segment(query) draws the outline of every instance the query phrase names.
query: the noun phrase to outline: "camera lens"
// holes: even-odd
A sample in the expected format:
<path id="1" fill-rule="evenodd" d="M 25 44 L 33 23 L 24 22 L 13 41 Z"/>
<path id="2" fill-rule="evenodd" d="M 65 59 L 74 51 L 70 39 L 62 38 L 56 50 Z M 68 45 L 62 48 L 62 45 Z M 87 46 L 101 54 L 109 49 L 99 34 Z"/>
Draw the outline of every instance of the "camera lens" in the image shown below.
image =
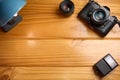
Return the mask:
<path id="1" fill-rule="evenodd" d="M 104 10 L 100 9 L 96 10 L 93 12 L 92 18 L 94 22 L 95 21 L 97 23 L 102 24 L 106 19 L 106 14 Z"/>
<path id="2" fill-rule="evenodd" d="M 62 9 L 66 12 L 69 12 L 71 8 L 72 7 L 68 4 L 64 5 L 63 5 Z"/>
<path id="3" fill-rule="evenodd" d="M 94 16 L 96 20 L 103 20 L 105 17 L 105 13 L 101 11 L 97 11 L 99 12 L 96 12 Z"/>
<path id="4" fill-rule="evenodd" d="M 61 12 L 64 16 L 70 16 L 74 11 L 74 5 L 72 1 L 68 0 L 63 0 L 65 1 L 62 1 L 59 7 L 59 8 Z"/>

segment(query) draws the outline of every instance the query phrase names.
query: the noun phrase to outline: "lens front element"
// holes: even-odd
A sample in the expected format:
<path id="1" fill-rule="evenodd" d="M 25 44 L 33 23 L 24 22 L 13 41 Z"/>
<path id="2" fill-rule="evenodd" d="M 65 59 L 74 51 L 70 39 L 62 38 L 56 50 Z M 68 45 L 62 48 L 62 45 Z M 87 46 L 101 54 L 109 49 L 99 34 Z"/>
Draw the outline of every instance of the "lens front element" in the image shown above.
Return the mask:
<path id="1" fill-rule="evenodd" d="M 98 20 L 104 20 L 105 16 L 106 16 L 104 12 L 102 11 L 96 11 L 96 13 L 94 15 L 95 19 Z"/>
<path id="2" fill-rule="evenodd" d="M 66 0 L 62 1 L 59 7 L 61 13 L 65 16 L 69 16 L 73 14 L 74 10 L 74 3 L 70 0 Z"/>
<path id="3" fill-rule="evenodd" d="M 92 15 L 92 18 L 93 22 L 100 24 L 104 23 L 106 19 L 107 16 L 105 11 L 101 9 L 98 9 L 94 11 Z"/>

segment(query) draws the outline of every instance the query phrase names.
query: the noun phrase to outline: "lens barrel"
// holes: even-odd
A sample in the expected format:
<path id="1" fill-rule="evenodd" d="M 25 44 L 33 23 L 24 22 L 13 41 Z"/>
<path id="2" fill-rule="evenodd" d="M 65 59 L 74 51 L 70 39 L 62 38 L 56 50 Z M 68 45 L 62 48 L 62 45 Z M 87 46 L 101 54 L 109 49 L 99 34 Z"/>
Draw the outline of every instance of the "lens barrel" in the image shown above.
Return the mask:
<path id="1" fill-rule="evenodd" d="M 68 16 L 69 16 L 73 14 L 74 10 L 74 3 L 70 0 L 65 0 L 61 2 L 59 6 L 60 12 L 63 14 L 61 15 Z"/>
<path id="2" fill-rule="evenodd" d="M 106 21 L 107 17 L 107 16 L 106 12 L 102 9 L 97 9 L 93 12 L 92 17 L 92 21 L 98 24 L 102 24 Z"/>

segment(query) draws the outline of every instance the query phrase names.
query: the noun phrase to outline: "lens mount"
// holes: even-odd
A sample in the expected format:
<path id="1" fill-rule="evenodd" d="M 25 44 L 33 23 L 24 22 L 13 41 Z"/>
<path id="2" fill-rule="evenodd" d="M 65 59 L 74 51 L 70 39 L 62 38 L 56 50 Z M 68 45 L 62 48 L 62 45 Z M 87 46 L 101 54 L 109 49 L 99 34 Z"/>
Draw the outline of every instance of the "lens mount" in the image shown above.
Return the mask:
<path id="1" fill-rule="evenodd" d="M 59 8 L 61 12 L 64 16 L 69 16 L 73 14 L 74 10 L 74 3 L 72 1 L 68 0 L 65 0 L 61 2 Z"/>

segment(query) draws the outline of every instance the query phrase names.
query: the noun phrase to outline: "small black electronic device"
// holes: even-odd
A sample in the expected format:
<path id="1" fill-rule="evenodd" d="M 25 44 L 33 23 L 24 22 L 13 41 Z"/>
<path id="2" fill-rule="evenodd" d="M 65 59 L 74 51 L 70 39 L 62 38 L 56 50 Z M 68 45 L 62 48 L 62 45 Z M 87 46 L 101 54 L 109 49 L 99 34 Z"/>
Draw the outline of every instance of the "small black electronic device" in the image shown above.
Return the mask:
<path id="1" fill-rule="evenodd" d="M 117 17 L 113 16 L 110 16 L 110 9 L 106 6 L 101 6 L 96 2 L 92 0 L 89 0 L 89 1 L 86 6 L 82 9 L 78 15 L 78 18 L 82 18 L 83 19 L 87 22 L 88 22 L 88 23 L 93 30 L 94 30 L 102 37 L 106 36 L 116 23 L 118 23 L 120 26 L 120 21 L 118 21 Z"/>
<path id="2" fill-rule="evenodd" d="M 118 66 L 118 64 L 113 57 L 109 54 L 106 55 L 106 56 L 99 61 L 94 65 L 94 69 L 95 69 L 99 72 L 102 77 L 106 75 Z"/>
<path id="3" fill-rule="evenodd" d="M 59 6 L 60 11 L 62 14 L 63 15 L 68 17 L 69 16 L 73 14 L 74 10 L 74 3 L 70 0 L 65 0 L 61 2 Z"/>
<path id="4" fill-rule="evenodd" d="M 22 17 L 19 15 L 15 16 L 14 16 L 8 23 L 4 25 L 3 30 L 7 32 L 8 31 L 10 30 L 20 22 L 22 21 Z"/>
<path id="5" fill-rule="evenodd" d="M 13 28 L 20 22 L 22 21 L 22 18 L 18 13 L 26 4 L 27 3 L 26 0 L 11 0 L 13 1 L 9 0 L 0 0 L 0 28 L 1 28 L 5 31 L 7 32 L 11 30 Z"/>

